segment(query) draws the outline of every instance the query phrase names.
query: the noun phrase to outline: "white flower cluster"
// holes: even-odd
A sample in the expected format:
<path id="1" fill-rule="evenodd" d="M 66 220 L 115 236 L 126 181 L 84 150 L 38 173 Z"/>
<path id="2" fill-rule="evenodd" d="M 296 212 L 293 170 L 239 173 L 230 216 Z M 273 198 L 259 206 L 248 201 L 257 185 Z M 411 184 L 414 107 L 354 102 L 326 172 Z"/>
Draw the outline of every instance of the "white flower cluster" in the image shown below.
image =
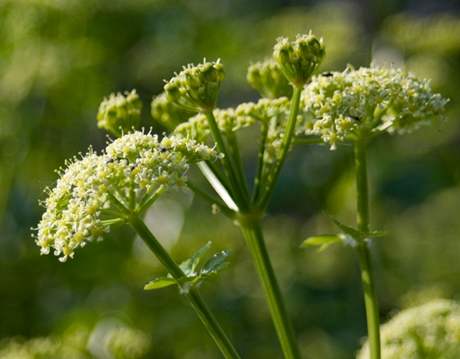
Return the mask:
<path id="1" fill-rule="evenodd" d="M 195 141 L 176 137 L 165 137 L 161 140 L 155 135 L 136 132 L 125 135 L 109 144 L 103 154 L 99 155 L 90 150 L 86 155 L 67 163 L 67 168 L 60 171 L 60 177 L 44 203 L 45 211 L 37 228 L 36 242 L 41 248 L 41 254 L 49 254 L 52 249 L 62 262 L 73 257 L 75 249 L 83 246 L 89 241 L 102 239 L 103 235 L 108 232 L 111 225 L 128 213 L 136 210 L 155 196 L 159 187 L 163 190 L 183 186 L 186 181 L 186 174 L 190 163 L 218 158 L 217 153 L 212 149 Z"/>
<path id="2" fill-rule="evenodd" d="M 344 72 L 335 72 L 314 77 L 303 92 L 303 99 L 305 110 L 311 113 L 314 121 L 308 122 L 302 130 L 307 135 L 313 134 L 318 135 L 333 147 L 338 142 L 354 140 L 363 133 L 369 135 L 384 132 L 401 134 L 415 130 L 422 126 L 444 118 L 445 106 L 448 101 L 439 94 L 432 92 L 429 81 L 416 79 L 413 75 L 397 69 L 379 68 L 362 68 L 355 70 L 349 67 Z"/>
<path id="3" fill-rule="evenodd" d="M 150 347 L 150 341 L 146 334 L 139 330 L 138 330 L 124 326 L 120 326 L 113 329 L 107 334 L 109 334 L 105 339 L 105 345 L 107 349 L 112 355 L 114 359 L 135 359 L 144 357 Z"/>
<path id="4" fill-rule="evenodd" d="M 61 336 L 38 337 L 26 340 L 18 338 L 6 338 L 0 341 L 0 358 L 5 359 L 99 359 L 105 358 L 120 359 L 139 359 L 145 357 L 151 347 L 151 339 L 142 331 L 122 324 L 107 326 L 103 328 L 99 325 L 92 330 L 88 327 L 79 324 L 70 328 Z M 97 342 L 92 344 L 96 338 Z"/>
<path id="5" fill-rule="evenodd" d="M 60 343 L 49 338 L 35 338 L 25 342 L 18 339 L 3 340 L 0 344 L 0 357 L 3 359 L 30 359 L 43 358 L 58 359 L 60 355 L 68 355 L 73 358 L 79 359 L 83 359 L 83 355 L 77 351 L 70 350 L 65 352 L 61 349 Z"/>
<path id="6" fill-rule="evenodd" d="M 398 314 L 381 328 L 382 344 L 382 358 L 389 359 L 455 359 L 460 358 L 460 305 L 452 301 L 439 299 L 417 307 L 408 309 L 403 311 Z M 357 357 L 359 359 L 365 359 L 369 358 L 369 348 L 367 342 L 361 350 Z"/>

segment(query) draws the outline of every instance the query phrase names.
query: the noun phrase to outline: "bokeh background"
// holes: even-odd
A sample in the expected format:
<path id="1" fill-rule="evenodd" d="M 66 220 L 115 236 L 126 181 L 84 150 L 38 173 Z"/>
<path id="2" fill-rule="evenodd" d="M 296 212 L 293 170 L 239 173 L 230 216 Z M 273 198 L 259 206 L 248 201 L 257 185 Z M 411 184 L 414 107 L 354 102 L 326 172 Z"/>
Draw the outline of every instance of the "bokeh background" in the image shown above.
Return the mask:
<path id="1" fill-rule="evenodd" d="M 97 128 L 95 117 L 100 100 L 111 92 L 136 88 L 144 103 L 143 126 L 154 126 L 148 111 L 151 96 L 160 92 L 165 78 L 188 62 L 221 58 L 227 70 L 219 105 L 227 106 L 258 98 L 245 81 L 246 66 L 269 55 L 276 37 L 311 30 L 324 37 L 328 53 L 321 70 L 342 70 L 348 63 L 357 66 L 375 63 L 407 68 L 422 77 L 431 78 L 434 88 L 450 98 L 448 121 L 437 128 L 425 129 L 409 136 L 381 138 L 372 145 L 369 156 L 373 227 L 388 230 L 388 235 L 373 244 L 382 319 L 389 318 L 394 311 L 435 297 L 458 298 L 460 291 L 460 122 L 460 8 L 455 1 L 364 0 L 335 2 L 282 0 L 1 0 L 0 5 L 0 351 L 14 340 L 18 348 L 31 338 L 47 338 L 72 347 L 89 358 L 219 358 L 219 354 L 189 307 L 173 288 L 144 293 L 143 284 L 163 271 L 153 256 L 130 231 L 115 231 L 109 238 L 79 251 L 75 259 L 62 265 L 53 256 L 40 256 L 30 233 L 42 214 L 37 199 L 44 199 L 43 188 L 55 182 L 55 170 L 68 158 L 92 145 L 98 150 L 105 145 L 105 134 Z M 305 358 L 338 359 L 353 358 L 366 332 L 365 321 L 356 260 L 350 248 L 335 247 L 323 252 L 299 250 L 299 245 L 306 236 L 335 230 L 325 212 L 353 224 L 354 186 L 350 150 L 346 148 L 333 152 L 322 146 L 299 146 L 289 157 L 264 225 L 270 251 Z M 176 193 L 160 201 L 147 216 L 148 223 L 178 261 L 185 258 L 210 239 L 216 249 L 231 249 L 231 266 L 220 276 L 203 287 L 204 294 L 246 358 L 282 358 L 255 273 L 238 230 L 224 216 L 212 215 L 210 207 L 189 193 Z M 106 349 L 100 335 L 120 326 L 132 329 L 130 342 L 143 348 L 119 355 Z M 255 164 L 250 141 L 242 139 L 241 146 L 247 150 L 246 164 L 249 169 Z"/>

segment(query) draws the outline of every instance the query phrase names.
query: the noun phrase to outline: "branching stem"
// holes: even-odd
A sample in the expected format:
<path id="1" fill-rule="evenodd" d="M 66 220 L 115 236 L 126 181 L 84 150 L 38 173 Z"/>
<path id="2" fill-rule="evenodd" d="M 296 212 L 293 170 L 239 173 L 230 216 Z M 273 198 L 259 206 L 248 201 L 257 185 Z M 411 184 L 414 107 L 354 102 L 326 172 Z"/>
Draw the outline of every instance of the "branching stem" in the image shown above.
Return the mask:
<path id="1" fill-rule="evenodd" d="M 240 359 L 240 356 L 212 313 L 203 300 L 196 288 L 192 288 L 183 293 L 220 350 L 223 356 L 227 359 Z M 128 220 L 130 224 L 169 272 L 178 282 L 185 277 L 184 272 L 170 256 L 147 227 L 144 222 L 135 215 L 131 215 Z"/>

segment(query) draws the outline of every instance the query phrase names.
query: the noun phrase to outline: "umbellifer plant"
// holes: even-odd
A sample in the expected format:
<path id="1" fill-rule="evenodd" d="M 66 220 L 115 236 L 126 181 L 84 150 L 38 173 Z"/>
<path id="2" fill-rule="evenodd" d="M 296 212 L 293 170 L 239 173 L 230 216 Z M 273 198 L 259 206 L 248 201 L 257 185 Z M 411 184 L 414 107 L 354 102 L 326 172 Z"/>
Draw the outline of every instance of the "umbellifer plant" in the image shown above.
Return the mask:
<path id="1" fill-rule="evenodd" d="M 97 116 L 99 125 L 117 138 L 100 155 L 91 151 L 70 163 L 45 202 L 46 209 L 37 231 L 37 243 L 45 255 L 52 250 L 64 261 L 74 256 L 74 250 L 92 240 L 102 238 L 114 224 L 129 224 L 157 256 L 168 271 L 168 276 L 156 279 L 146 285 L 146 290 L 177 285 L 190 302 L 225 357 L 238 359 L 238 354 L 198 293 L 197 286 L 208 277 L 216 274 L 226 263 L 226 253 L 218 253 L 206 263 L 202 263 L 207 245 L 179 267 L 143 223 L 142 216 L 161 194 L 169 189 L 187 186 L 199 196 L 213 205 L 213 209 L 231 219 L 240 229 L 251 255 L 263 289 L 284 357 L 288 359 L 300 359 L 300 352 L 263 235 L 262 222 L 288 153 L 295 143 L 328 143 L 334 150 L 338 144 L 348 142 L 354 146 L 357 187 L 357 229 L 335 221 L 343 233 L 337 235 L 317 236 L 306 240 L 304 246 L 317 245 L 325 246 L 337 242 L 351 244 L 357 251 L 361 267 L 369 334 L 369 346 L 372 359 L 380 359 L 379 318 L 368 244 L 370 239 L 382 233 L 370 229 L 366 158 L 367 144 L 376 136 L 383 133 L 404 133 L 442 118 L 446 100 L 431 91 L 429 84 L 399 70 L 372 68 L 353 69 L 314 76 L 325 54 L 322 40 L 310 33 L 292 39 L 280 38 L 275 44 L 272 58 L 250 65 L 247 80 L 264 97 L 258 101 L 243 103 L 233 108 L 221 109 L 217 107 L 219 90 L 224 77 L 223 64 L 219 61 L 188 65 L 165 84 L 163 93 L 153 98 L 150 114 L 171 134 L 162 138 L 148 133 L 133 131 L 138 124 L 142 105 L 135 91 L 110 96 L 102 102 Z M 256 173 L 249 184 L 238 141 L 238 130 L 256 125 L 260 132 Z M 211 187 L 207 190 L 200 188 L 185 175 L 190 164 L 196 164 Z"/>
<path id="2" fill-rule="evenodd" d="M 366 312 L 368 331 L 370 359 L 380 359 L 379 309 L 375 289 L 375 282 L 369 248 L 371 239 L 382 236 L 384 232 L 372 230 L 370 225 L 367 165 L 367 148 L 372 139 L 384 133 L 397 134 L 404 134 L 444 118 L 444 111 L 447 100 L 432 91 L 428 81 L 417 79 L 412 75 L 396 69 L 374 68 L 361 68 L 356 70 L 350 67 L 344 71 L 330 73 L 326 76 L 317 76 L 306 88 L 304 94 L 305 109 L 313 119 L 298 130 L 305 135 L 317 135 L 334 150 L 338 144 L 348 143 L 353 146 L 356 183 L 356 229 L 334 220 L 342 233 L 335 235 L 316 236 L 309 238 L 304 242 L 304 246 L 319 245 L 323 247 L 338 242 L 349 244 L 356 250 L 359 260 Z"/>

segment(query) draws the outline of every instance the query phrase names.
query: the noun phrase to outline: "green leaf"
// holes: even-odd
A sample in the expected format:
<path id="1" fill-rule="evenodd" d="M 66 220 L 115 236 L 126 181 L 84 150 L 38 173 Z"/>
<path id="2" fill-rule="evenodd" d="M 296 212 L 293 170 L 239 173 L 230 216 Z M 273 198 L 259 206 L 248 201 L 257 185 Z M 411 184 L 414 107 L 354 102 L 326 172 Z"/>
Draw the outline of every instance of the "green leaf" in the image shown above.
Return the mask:
<path id="1" fill-rule="evenodd" d="M 373 230 L 368 233 L 368 237 L 373 238 L 379 238 L 383 237 L 387 235 L 387 233 L 386 231 L 378 230 Z"/>
<path id="2" fill-rule="evenodd" d="M 200 274 L 207 275 L 212 275 L 216 274 L 222 270 L 228 265 L 228 261 L 229 253 L 228 251 L 222 251 L 213 255 L 204 265 L 202 269 Z"/>
<path id="3" fill-rule="evenodd" d="M 200 263 L 206 254 L 209 250 L 212 244 L 211 240 L 204 245 L 204 246 L 199 249 L 188 259 L 180 264 L 180 267 L 184 272 L 187 277 L 195 276 L 196 275 L 196 271 Z"/>
<path id="4" fill-rule="evenodd" d="M 176 280 L 170 277 L 159 277 L 154 279 L 148 283 L 144 286 L 144 290 L 154 290 L 167 287 L 173 285 L 177 284 Z"/>
<path id="5" fill-rule="evenodd" d="M 301 248 L 315 247 L 319 246 L 319 251 L 323 251 L 324 250 L 331 245 L 337 243 L 341 243 L 342 241 L 341 237 L 337 235 L 321 235 L 317 236 L 313 236 L 308 238 L 301 244 Z"/>
<path id="6" fill-rule="evenodd" d="M 331 217 L 332 220 L 343 232 L 357 241 L 360 241 L 367 237 L 367 235 L 359 230 L 344 224 L 334 218 Z"/>

